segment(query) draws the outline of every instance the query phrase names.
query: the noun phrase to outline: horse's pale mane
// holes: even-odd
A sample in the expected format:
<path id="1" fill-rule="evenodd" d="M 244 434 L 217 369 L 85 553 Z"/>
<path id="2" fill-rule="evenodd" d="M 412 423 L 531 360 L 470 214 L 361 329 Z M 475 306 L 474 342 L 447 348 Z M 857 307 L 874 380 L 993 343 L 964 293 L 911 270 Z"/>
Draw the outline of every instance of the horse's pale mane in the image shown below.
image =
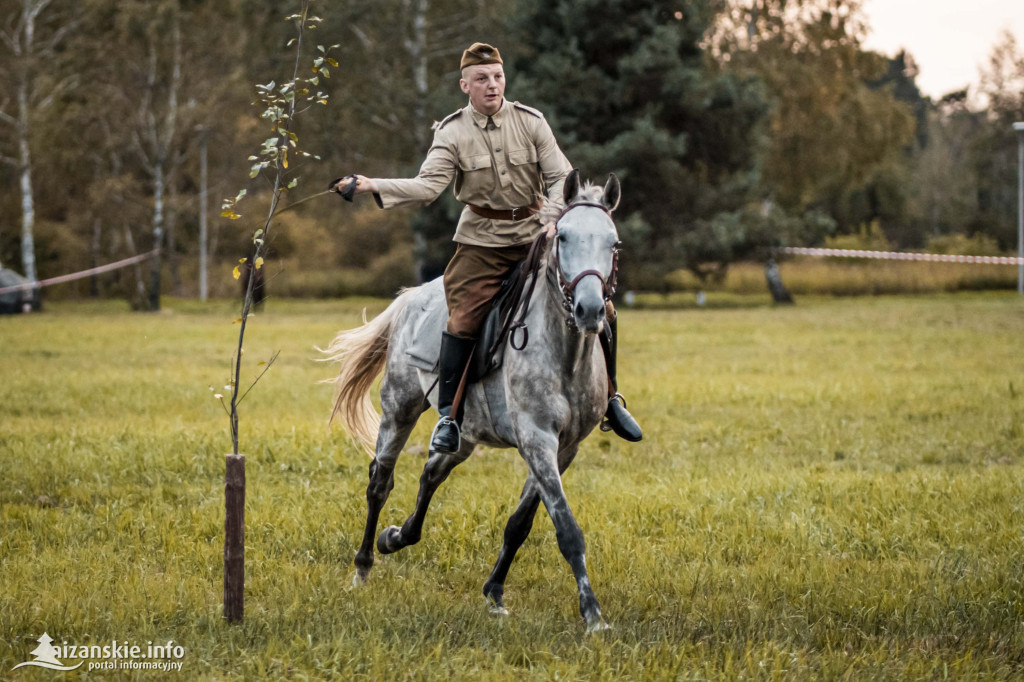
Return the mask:
<path id="1" fill-rule="evenodd" d="M 570 204 L 581 202 L 585 202 L 600 203 L 604 193 L 604 188 L 589 181 L 586 181 L 581 188 Z M 541 224 L 546 225 L 557 220 L 564 207 L 562 201 L 553 201 L 549 199 L 543 202 L 543 205 L 538 214 Z"/>

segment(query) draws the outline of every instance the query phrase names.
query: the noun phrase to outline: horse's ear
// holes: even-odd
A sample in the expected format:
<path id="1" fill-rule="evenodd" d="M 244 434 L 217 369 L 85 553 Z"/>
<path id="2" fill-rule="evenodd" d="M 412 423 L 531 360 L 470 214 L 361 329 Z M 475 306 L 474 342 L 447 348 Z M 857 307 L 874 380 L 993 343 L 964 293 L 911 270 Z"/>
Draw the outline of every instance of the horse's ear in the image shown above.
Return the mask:
<path id="1" fill-rule="evenodd" d="M 607 181 L 604 187 L 604 192 L 602 198 L 602 202 L 609 212 L 614 211 L 619 203 L 621 195 L 621 190 L 619 181 L 617 177 L 614 173 L 610 173 Z"/>
<path id="2" fill-rule="evenodd" d="M 563 196 L 564 204 L 567 205 L 575 198 L 579 191 L 580 187 L 580 173 L 578 169 L 573 169 L 564 181 Z"/>

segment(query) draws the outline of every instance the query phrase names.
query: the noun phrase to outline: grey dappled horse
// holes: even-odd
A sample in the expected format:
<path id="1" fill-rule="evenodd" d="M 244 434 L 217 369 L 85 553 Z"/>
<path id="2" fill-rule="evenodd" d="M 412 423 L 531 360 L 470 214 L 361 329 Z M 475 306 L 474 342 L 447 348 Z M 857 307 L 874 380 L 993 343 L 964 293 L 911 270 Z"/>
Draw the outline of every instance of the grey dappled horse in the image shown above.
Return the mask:
<path id="1" fill-rule="evenodd" d="M 558 215 L 554 248 L 549 245 L 525 320 L 530 340 L 522 351 L 506 348 L 502 366 L 466 389 L 461 449 L 455 454 L 431 453 L 422 473 L 415 510 L 401 527 L 388 526 L 377 539 L 377 550 L 386 555 L 419 541 L 426 511 L 434 493 L 456 465 L 468 458 L 476 444 L 517 448 L 530 469 L 518 506 L 508 522 L 498 559 L 483 589 L 493 612 L 505 614 L 502 589 L 513 558 L 529 533 L 539 504 L 542 500 L 553 522 L 560 551 L 570 565 L 578 585 L 580 608 L 589 632 L 606 627 L 586 571 L 584 537 L 567 502 L 560 476 L 571 464 L 583 439 L 599 424 L 608 404 L 608 377 L 597 335 L 606 322 L 606 301 L 619 237 L 610 214 L 619 201 L 619 182 L 612 174 L 603 188 L 589 184 L 581 187 L 577 170 L 565 182 L 565 207 Z M 381 315 L 360 327 L 339 334 L 326 351 L 328 359 L 342 363 L 336 386 L 335 412 L 368 450 L 376 439 L 375 455 L 369 467 L 368 512 L 362 544 L 355 557 L 356 581 L 364 583 L 374 562 L 373 550 L 379 515 L 392 489 L 395 464 L 419 416 L 437 400 L 435 362 L 447 313 L 441 279 L 404 291 Z M 369 399 L 370 386 L 383 367 L 381 401 L 383 416 L 379 419 Z"/>

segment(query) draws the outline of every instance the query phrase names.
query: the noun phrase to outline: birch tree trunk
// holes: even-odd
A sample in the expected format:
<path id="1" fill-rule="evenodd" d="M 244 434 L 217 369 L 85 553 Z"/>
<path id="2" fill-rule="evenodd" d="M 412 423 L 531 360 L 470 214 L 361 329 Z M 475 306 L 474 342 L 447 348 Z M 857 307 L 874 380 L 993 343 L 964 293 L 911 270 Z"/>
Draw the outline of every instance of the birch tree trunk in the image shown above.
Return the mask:
<path id="1" fill-rule="evenodd" d="M 19 182 L 21 194 L 22 222 L 21 245 L 22 261 L 25 277 L 32 282 L 38 282 L 34 246 L 35 209 L 34 205 L 31 174 L 32 164 L 29 138 L 30 132 L 28 93 L 28 74 L 24 73 L 19 80 L 18 89 L 18 114 Z"/>
<path id="2" fill-rule="evenodd" d="M 153 175 L 154 199 L 153 230 L 153 248 L 155 252 L 151 262 L 149 293 L 149 311 L 160 311 L 160 301 L 162 258 L 162 250 L 164 231 L 164 159 L 157 158 Z"/>
<path id="3" fill-rule="evenodd" d="M 426 105 L 428 92 L 427 13 L 430 0 L 405 0 L 406 12 L 412 14 L 412 36 L 405 43 L 412 64 L 415 95 L 413 129 L 417 153 L 424 153 L 427 148 L 429 131 L 427 126 Z M 418 280 L 423 281 L 428 249 L 427 239 L 421 230 L 413 230 L 413 251 L 415 262 L 415 270 Z"/>
<path id="4" fill-rule="evenodd" d="M 0 122 L 10 125 L 14 132 L 14 145 L 17 149 L 16 156 L 2 155 L 0 159 L 16 169 L 21 199 L 21 245 L 22 267 L 26 278 L 32 282 L 38 281 L 34 239 L 36 216 L 32 177 L 31 123 L 34 111 L 47 108 L 54 100 L 57 94 L 72 84 L 73 78 L 63 79 L 45 90 L 35 85 L 35 70 L 50 61 L 57 53 L 57 48 L 73 27 L 73 22 L 69 21 L 58 28 L 47 30 L 46 35 L 38 39 L 36 33 L 37 19 L 51 4 L 52 0 L 21 0 L 20 15 L 8 18 L 0 32 L 0 41 L 13 58 L 6 68 L 15 75 L 13 87 L 16 111 L 12 114 L 2 110 L 7 102 L 0 106 Z M 38 288 L 33 298 L 33 307 L 38 308 Z"/>
<path id="5" fill-rule="evenodd" d="M 13 118 L 5 114 L 4 121 L 13 125 L 17 143 L 18 155 L 16 159 L 7 159 L 17 170 L 21 200 L 21 252 L 24 275 L 31 282 L 38 282 L 34 245 L 35 210 L 33 197 L 31 171 L 32 163 L 30 144 L 31 124 L 30 113 L 30 88 L 32 80 L 32 64 L 35 48 L 35 21 L 38 14 L 49 4 L 49 0 L 23 0 L 19 21 L 13 33 L 5 34 L 4 38 L 16 59 L 15 67 L 16 77 L 16 114 Z"/>
<path id="6" fill-rule="evenodd" d="M 418 153 L 424 153 L 427 148 L 429 131 L 427 124 L 426 108 L 428 93 L 427 14 L 429 7 L 429 0 L 406 0 L 407 12 L 412 14 L 412 34 L 410 39 L 406 41 L 406 46 L 412 65 L 415 94 L 413 130 Z"/>
<path id="7" fill-rule="evenodd" d="M 161 276 L 163 261 L 163 246 L 166 228 L 165 199 L 167 188 L 169 160 L 171 156 L 171 146 L 175 140 L 178 109 L 178 89 L 181 78 L 181 42 L 179 9 L 176 3 L 173 9 L 171 34 L 172 46 L 172 61 L 165 113 L 159 122 L 152 111 L 148 117 L 148 136 L 151 147 L 150 152 L 154 197 L 153 232 L 153 247 L 155 254 L 151 263 L 149 295 L 149 311 L 160 311 Z M 149 88 L 155 89 L 157 82 L 157 68 L 156 45 L 151 43 Z M 157 40 L 155 35 L 150 40 Z"/>

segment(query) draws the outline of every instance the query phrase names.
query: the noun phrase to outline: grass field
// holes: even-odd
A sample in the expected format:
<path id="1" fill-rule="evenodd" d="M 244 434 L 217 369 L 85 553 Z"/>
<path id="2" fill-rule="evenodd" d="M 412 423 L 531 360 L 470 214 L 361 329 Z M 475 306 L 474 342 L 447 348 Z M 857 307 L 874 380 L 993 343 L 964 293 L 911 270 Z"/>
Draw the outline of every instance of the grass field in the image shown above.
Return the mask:
<path id="1" fill-rule="evenodd" d="M 60 673 L 21 667 L 45 630 L 58 644 L 173 643 L 184 648 L 181 673 L 132 672 L 134 678 L 439 679 L 1021 679 L 1024 675 L 1024 306 L 1014 294 L 1001 293 L 846 299 L 802 298 L 796 307 L 768 308 L 757 298 L 709 299 L 709 309 L 622 311 L 621 387 L 647 434 L 639 446 L 592 434 L 566 477 L 567 494 L 587 538 L 590 577 L 612 630 L 588 637 L 578 614 L 575 586 L 543 511 L 509 575 L 506 619 L 488 615 L 481 592 L 526 473 L 517 453 L 485 450 L 457 469 L 435 498 L 420 544 L 379 560 L 367 587 L 350 589 L 353 557 L 365 515 L 366 455 L 327 425 L 330 367 L 315 362 L 314 346 L 384 306 L 384 301 L 274 301 L 250 323 L 244 375 L 279 348 L 281 357 L 242 407 L 242 448 L 248 459 L 246 620 L 238 627 L 222 620 L 223 455 L 229 448 L 227 421 L 209 388 L 223 391 L 236 330 L 232 305 L 168 299 L 160 315 L 129 313 L 123 304 L 53 304 L 45 313 L 0 320 L 0 678 L 51 680 Z M 401 461 L 382 523 L 399 523 L 412 509 L 431 419 L 423 419 Z"/>

